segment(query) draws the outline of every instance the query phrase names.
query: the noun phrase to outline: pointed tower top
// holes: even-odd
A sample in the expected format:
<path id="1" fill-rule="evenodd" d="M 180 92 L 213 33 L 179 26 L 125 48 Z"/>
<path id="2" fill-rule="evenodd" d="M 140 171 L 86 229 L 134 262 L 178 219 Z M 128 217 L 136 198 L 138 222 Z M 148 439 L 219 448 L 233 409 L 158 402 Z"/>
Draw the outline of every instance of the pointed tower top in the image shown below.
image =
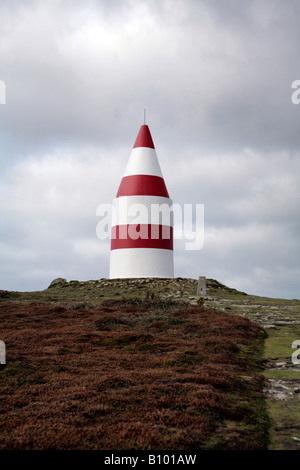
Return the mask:
<path id="1" fill-rule="evenodd" d="M 150 131 L 148 125 L 142 125 L 139 132 L 139 133 L 137 137 L 133 148 L 142 147 L 152 148 L 155 149 L 155 148 Z"/>

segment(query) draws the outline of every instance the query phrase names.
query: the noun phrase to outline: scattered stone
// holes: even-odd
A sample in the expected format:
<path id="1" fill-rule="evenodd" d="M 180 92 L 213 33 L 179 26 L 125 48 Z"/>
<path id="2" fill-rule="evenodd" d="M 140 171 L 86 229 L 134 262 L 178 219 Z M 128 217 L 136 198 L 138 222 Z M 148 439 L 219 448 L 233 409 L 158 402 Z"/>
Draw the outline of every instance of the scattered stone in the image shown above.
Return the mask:
<path id="1" fill-rule="evenodd" d="M 51 288 L 59 285 L 63 285 L 67 283 L 67 280 L 63 278 L 57 278 L 53 280 L 50 284 L 48 288 Z"/>
<path id="2" fill-rule="evenodd" d="M 0 290 L 0 298 L 4 298 L 9 296 L 9 292 L 5 290 Z"/>
<path id="3" fill-rule="evenodd" d="M 292 396 L 291 388 L 286 384 L 288 383 L 281 380 L 269 379 L 268 380 L 269 385 L 265 391 L 271 395 L 276 399 L 283 400 L 287 400 L 288 398 L 287 394 Z"/>

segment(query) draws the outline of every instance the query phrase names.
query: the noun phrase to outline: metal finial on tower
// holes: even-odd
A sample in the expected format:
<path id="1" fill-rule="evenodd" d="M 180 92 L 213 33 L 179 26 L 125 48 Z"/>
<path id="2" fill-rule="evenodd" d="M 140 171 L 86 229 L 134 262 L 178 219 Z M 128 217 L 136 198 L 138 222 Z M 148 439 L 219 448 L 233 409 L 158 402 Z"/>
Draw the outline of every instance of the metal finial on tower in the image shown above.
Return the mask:
<path id="1" fill-rule="evenodd" d="M 146 123 L 146 108 L 144 108 L 144 126 Z"/>

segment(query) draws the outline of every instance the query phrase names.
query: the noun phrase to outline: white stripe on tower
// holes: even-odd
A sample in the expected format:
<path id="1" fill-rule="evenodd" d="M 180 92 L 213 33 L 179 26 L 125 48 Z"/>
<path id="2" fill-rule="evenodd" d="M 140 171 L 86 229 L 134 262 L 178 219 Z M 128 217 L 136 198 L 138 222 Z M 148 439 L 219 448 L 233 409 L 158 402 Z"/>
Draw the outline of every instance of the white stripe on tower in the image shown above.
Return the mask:
<path id="1" fill-rule="evenodd" d="M 168 194 L 159 164 L 150 131 L 147 125 L 143 125 L 140 129 L 117 194 L 117 198 L 113 202 L 113 211 L 110 264 L 110 278 L 143 277 L 173 277 L 173 227 L 172 214 L 169 208 L 172 204 Z"/>
<path id="2" fill-rule="evenodd" d="M 170 198 L 154 196 L 124 196 L 113 199 L 113 206 L 111 226 L 135 224 L 157 224 L 173 226 L 173 214 L 170 209 L 172 205 L 172 201 Z"/>
<path id="3" fill-rule="evenodd" d="M 154 175 L 162 178 L 162 174 L 159 163 L 157 158 L 155 149 L 143 147 L 137 147 L 132 150 L 127 166 L 125 170 L 124 176 L 143 174 L 146 175 Z"/>
<path id="4" fill-rule="evenodd" d="M 159 277 L 168 278 L 173 277 L 173 256 L 171 258 L 170 253 L 173 254 L 170 250 L 143 248 L 133 248 L 129 249 L 111 250 L 111 274 L 110 278 L 127 278 L 150 277 Z"/>

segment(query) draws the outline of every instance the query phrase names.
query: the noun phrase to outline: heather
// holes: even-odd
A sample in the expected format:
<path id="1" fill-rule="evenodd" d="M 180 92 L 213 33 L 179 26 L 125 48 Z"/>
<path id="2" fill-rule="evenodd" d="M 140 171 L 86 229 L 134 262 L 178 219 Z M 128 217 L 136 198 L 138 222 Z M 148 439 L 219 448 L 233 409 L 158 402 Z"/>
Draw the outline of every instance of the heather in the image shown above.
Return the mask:
<path id="1" fill-rule="evenodd" d="M 148 450 L 163 449 L 181 450 L 192 449 L 263 449 L 267 447 L 269 422 L 266 412 L 263 390 L 264 380 L 259 367 L 260 352 L 265 336 L 263 328 L 246 318 L 229 313 L 171 300 L 147 297 L 140 298 L 107 299 L 98 303 L 59 302 L 51 303 L 35 301 L 27 304 L 3 300 L 0 305 L 1 335 L 7 346 L 7 365 L 0 373 L 0 449 L 103 449 L 107 450 L 140 449 Z"/>

